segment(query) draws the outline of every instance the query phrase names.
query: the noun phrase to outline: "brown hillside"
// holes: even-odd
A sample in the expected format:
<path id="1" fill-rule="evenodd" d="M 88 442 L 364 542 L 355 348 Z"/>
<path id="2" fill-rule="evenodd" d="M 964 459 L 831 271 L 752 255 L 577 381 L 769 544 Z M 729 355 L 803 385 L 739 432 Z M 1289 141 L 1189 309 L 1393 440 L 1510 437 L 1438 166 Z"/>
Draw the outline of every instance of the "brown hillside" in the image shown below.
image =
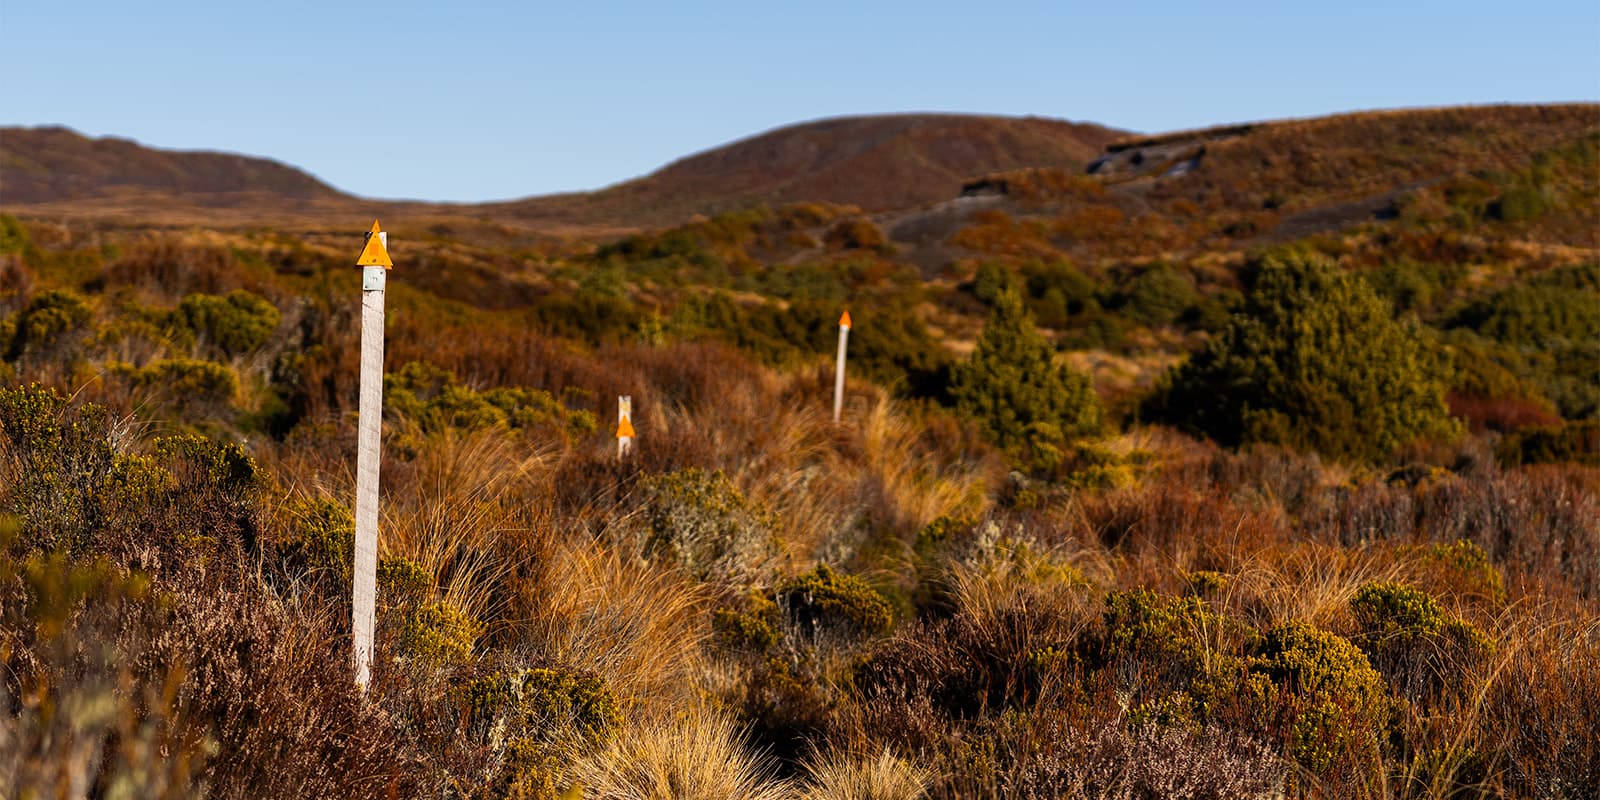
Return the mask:
<path id="1" fill-rule="evenodd" d="M 976 175 L 1031 166 L 1047 166 L 1077 171 L 1122 133 L 1102 126 L 1031 117 L 1023 118 L 943 114 L 908 114 L 827 119 L 782 128 L 681 159 L 648 176 L 593 193 L 529 199 L 496 207 L 520 218 L 574 218 L 586 221 L 652 225 L 671 223 L 697 213 L 711 213 L 756 203 L 778 204 L 795 201 L 814 201 L 854 205 L 870 211 L 901 209 L 949 199 L 958 194 L 964 181 Z"/>
<path id="2" fill-rule="evenodd" d="M 340 197 L 340 193 L 305 172 L 268 159 L 221 153 L 158 150 L 119 137 L 89 138 L 64 126 L 0 129 L 0 200 L 8 204 L 68 201 L 151 192 L 170 195 L 219 194 L 257 192 L 297 199 Z"/>

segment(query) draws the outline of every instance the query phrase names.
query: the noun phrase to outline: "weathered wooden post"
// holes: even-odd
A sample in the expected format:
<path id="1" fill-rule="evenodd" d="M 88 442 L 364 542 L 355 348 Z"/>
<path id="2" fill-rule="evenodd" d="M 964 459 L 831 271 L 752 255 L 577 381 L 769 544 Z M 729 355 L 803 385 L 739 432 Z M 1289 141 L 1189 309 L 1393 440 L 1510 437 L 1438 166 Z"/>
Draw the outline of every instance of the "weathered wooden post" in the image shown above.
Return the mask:
<path id="1" fill-rule="evenodd" d="M 386 248 L 386 236 L 375 219 L 357 264 L 362 270 L 361 344 L 356 498 L 354 519 L 355 527 L 352 609 L 353 655 L 356 682 L 364 690 L 369 683 L 374 641 L 374 632 L 382 401 L 386 273 L 393 265 Z"/>
<path id="2" fill-rule="evenodd" d="M 836 361 L 836 381 L 833 414 L 833 421 L 837 424 L 841 419 L 844 395 L 846 352 L 848 336 L 852 323 L 849 311 L 845 310 L 839 322 L 840 328 L 838 350 Z"/>
<path id="3" fill-rule="evenodd" d="M 633 447 L 633 440 L 636 434 L 631 422 L 631 396 L 618 396 L 618 424 L 617 433 L 619 462 L 623 460 L 630 454 Z"/>

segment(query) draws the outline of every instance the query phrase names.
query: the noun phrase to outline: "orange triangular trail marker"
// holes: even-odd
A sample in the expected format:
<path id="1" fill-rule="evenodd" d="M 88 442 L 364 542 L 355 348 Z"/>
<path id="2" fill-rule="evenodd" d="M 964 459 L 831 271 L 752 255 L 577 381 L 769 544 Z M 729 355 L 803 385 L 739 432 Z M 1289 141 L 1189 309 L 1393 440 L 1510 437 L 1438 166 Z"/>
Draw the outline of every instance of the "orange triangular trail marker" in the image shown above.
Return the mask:
<path id="1" fill-rule="evenodd" d="M 386 249 L 386 235 L 380 230 L 379 222 L 375 220 L 370 231 L 367 236 L 365 245 L 356 265 L 361 267 L 376 266 L 381 266 L 387 269 L 392 269 L 393 263 Z"/>
<path id="2" fill-rule="evenodd" d="M 848 329 L 852 327 L 852 321 L 849 311 L 845 310 L 839 322 L 840 327 L 843 328 Z"/>
<path id="3" fill-rule="evenodd" d="M 617 438 L 633 438 L 636 434 L 629 418 L 623 417 L 619 424 L 617 432 Z"/>

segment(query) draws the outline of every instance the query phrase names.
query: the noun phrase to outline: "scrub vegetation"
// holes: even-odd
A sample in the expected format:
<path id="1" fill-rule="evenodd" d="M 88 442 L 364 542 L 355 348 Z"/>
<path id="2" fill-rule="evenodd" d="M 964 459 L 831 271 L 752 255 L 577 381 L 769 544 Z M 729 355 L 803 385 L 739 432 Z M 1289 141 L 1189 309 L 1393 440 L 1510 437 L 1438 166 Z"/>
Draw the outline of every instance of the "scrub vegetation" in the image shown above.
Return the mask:
<path id="1" fill-rule="evenodd" d="M 967 205 L 882 212 L 818 202 L 752 206 L 613 237 L 497 238 L 394 225 L 389 286 L 376 655 L 366 693 L 354 686 L 350 650 L 360 240 L 309 231 L 160 227 L 108 220 L 0 215 L 0 788 L 16 797 L 779 798 L 1431 798 L 1582 798 L 1600 795 L 1600 567 L 1600 113 L 1587 106 L 1446 110 L 1353 116 L 1121 142 L 1093 173 L 1047 167 L 973 178 Z M 844 307 L 854 316 L 844 417 L 831 422 L 833 336 Z M 610 420 L 617 395 L 632 396 L 635 450 L 619 462 Z"/>

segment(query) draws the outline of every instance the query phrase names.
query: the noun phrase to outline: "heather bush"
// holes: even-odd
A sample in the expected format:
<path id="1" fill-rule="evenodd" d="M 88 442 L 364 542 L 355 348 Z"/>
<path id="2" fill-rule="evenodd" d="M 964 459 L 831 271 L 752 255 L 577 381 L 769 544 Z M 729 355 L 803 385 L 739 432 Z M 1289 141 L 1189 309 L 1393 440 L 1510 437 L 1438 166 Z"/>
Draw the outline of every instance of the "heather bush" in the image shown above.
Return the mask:
<path id="1" fill-rule="evenodd" d="M 1169 325 L 1177 321 L 1199 303 L 1200 297 L 1188 276 L 1167 264 L 1162 264 L 1144 270 L 1135 276 L 1123 287 L 1117 308 L 1118 312 L 1146 325 Z"/>
<path id="2" fill-rule="evenodd" d="M 1212 437 L 1227 445 L 1261 441 L 1314 450 L 1339 460 L 1380 461 L 1414 439 L 1452 435 L 1455 429 L 1444 400 L 1448 370 L 1440 354 L 1413 324 L 1393 321 L 1389 309 L 1364 282 L 1315 257 L 1290 256 L 1265 260 L 1243 307 L 1207 348 L 1170 374 L 1170 385 L 1147 409 L 1151 414 Z"/>

